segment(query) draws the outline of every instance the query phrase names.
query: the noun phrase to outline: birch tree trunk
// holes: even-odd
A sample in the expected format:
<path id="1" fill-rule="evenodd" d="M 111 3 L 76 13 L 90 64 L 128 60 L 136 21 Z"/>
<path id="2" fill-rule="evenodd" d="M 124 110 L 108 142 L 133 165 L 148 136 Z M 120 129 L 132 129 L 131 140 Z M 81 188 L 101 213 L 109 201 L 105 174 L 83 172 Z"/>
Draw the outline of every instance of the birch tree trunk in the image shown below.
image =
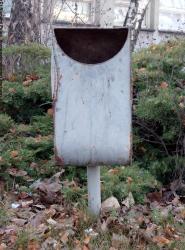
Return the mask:
<path id="1" fill-rule="evenodd" d="M 40 42 L 40 1 L 38 0 L 13 0 L 12 5 L 10 20 L 10 24 L 8 30 L 8 44 L 18 44 L 32 42 Z"/>
<path id="2" fill-rule="evenodd" d="M 130 0 L 130 3 L 128 11 L 124 22 L 124 26 L 127 26 L 131 28 L 131 47 L 132 51 L 134 50 L 138 37 L 144 17 L 146 13 L 147 8 L 151 0 Z"/>
<path id="3" fill-rule="evenodd" d="M 46 45 L 48 45 L 48 43 L 51 39 L 52 30 L 52 26 L 54 14 L 54 9 L 56 2 L 56 0 L 43 0 L 42 3 L 41 19 L 42 31 L 41 37 L 42 39 L 42 43 Z"/>
<path id="4" fill-rule="evenodd" d="M 94 2 L 95 8 L 95 22 L 94 22 L 96 26 L 105 27 L 113 27 L 114 23 L 114 12 L 115 0 L 95 0 L 95 4 Z"/>

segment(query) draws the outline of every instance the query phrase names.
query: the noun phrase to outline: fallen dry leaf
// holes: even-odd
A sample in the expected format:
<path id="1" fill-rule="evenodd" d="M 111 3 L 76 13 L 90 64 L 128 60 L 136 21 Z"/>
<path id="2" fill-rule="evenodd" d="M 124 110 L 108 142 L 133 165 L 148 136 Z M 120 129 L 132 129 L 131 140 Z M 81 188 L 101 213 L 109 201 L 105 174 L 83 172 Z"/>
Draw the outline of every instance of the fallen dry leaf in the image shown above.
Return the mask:
<path id="1" fill-rule="evenodd" d="M 28 80 L 27 80 L 23 82 L 23 86 L 26 87 L 30 86 L 32 84 L 32 80 L 30 79 Z"/>
<path id="2" fill-rule="evenodd" d="M 179 105 L 180 108 L 183 109 L 185 108 L 185 105 L 182 101 Z"/>
<path id="3" fill-rule="evenodd" d="M 48 224 L 52 225 L 56 225 L 57 223 L 57 221 L 56 221 L 51 218 L 50 217 L 47 221 Z"/>
<path id="4" fill-rule="evenodd" d="M 26 192 L 20 192 L 18 196 L 19 199 L 25 199 L 30 197 L 30 195 Z"/>
<path id="5" fill-rule="evenodd" d="M 130 185 L 133 181 L 134 180 L 130 177 L 127 178 L 127 183 Z"/>
<path id="6" fill-rule="evenodd" d="M 13 158 L 17 157 L 19 154 L 20 153 L 16 150 L 10 152 L 10 156 Z"/>
<path id="7" fill-rule="evenodd" d="M 16 82 L 17 78 L 16 75 L 12 74 L 13 75 L 8 75 L 7 80 L 11 82 Z"/>
<path id="8" fill-rule="evenodd" d="M 108 173 L 113 175 L 117 175 L 120 171 L 119 169 L 110 169 L 108 172 Z"/>
<path id="9" fill-rule="evenodd" d="M 185 209 L 181 211 L 180 216 L 182 219 L 185 219 Z"/>
<path id="10" fill-rule="evenodd" d="M 7 250 L 7 245 L 3 243 L 0 245 L 0 250 Z"/>
<path id="11" fill-rule="evenodd" d="M 123 246 L 128 248 L 129 246 L 129 240 L 125 235 L 121 235 L 115 234 L 113 232 L 112 241 L 112 247 L 116 248 L 114 249 L 119 249 Z"/>
<path id="12" fill-rule="evenodd" d="M 171 241 L 163 236 L 157 236 L 153 238 L 153 242 L 156 243 L 161 246 L 167 245 L 171 243 Z"/>
<path id="13" fill-rule="evenodd" d="M 83 250 L 89 250 L 89 249 L 85 244 L 82 249 Z"/>
<path id="14" fill-rule="evenodd" d="M 10 170 L 9 168 L 7 172 L 12 176 L 18 177 L 22 177 L 27 175 L 27 172 L 23 170 L 19 170 L 15 168 L 10 168 Z"/>
<path id="15" fill-rule="evenodd" d="M 50 204 L 56 204 L 61 202 L 60 196 L 62 185 L 61 185 L 59 177 L 61 176 L 64 171 L 61 171 L 50 178 L 43 181 L 39 180 L 32 184 L 31 187 L 32 188 L 38 192 L 40 197 L 40 201 L 43 203 Z"/>
<path id="16" fill-rule="evenodd" d="M 146 227 L 148 228 L 144 231 L 143 235 L 146 241 L 151 242 L 153 238 L 156 234 L 156 232 L 158 228 L 156 224 L 151 223 Z"/>
<path id="17" fill-rule="evenodd" d="M 26 249 L 31 250 L 40 250 L 40 246 L 38 242 L 33 240 L 31 241 L 29 241 L 28 246 L 28 248 Z"/>
<path id="18" fill-rule="evenodd" d="M 140 67 L 139 72 L 144 73 L 146 70 L 146 68 L 141 68 Z"/>
<path id="19" fill-rule="evenodd" d="M 47 110 L 47 114 L 51 117 L 53 117 L 53 109 L 51 108 Z"/>
<path id="20" fill-rule="evenodd" d="M 86 245 L 88 245 L 91 239 L 91 236 L 87 236 L 84 240 L 83 243 Z"/>
<path id="21" fill-rule="evenodd" d="M 175 230 L 172 226 L 168 225 L 164 228 L 164 231 L 165 235 L 169 238 L 170 236 L 170 238 L 174 236 L 175 232 Z"/>
<path id="22" fill-rule="evenodd" d="M 44 220 L 45 222 L 46 216 L 41 212 L 40 212 L 37 214 L 36 215 L 32 220 L 31 218 L 30 225 L 35 228 L 36 228 L 40 225 L 43 224 Z"/>
<path id="23" fill-rule="evenodd" d="M 66 232 L 62 235 L 61 240 L 63 243 L 64 244 L 66 244 L 67 243 L 69 239 L 68 238 L 69 234 L 70 233 Z"/>
<path id="24" fill-rule="evenodd" d="M 17 92 L 15 88 L 10 88 L 9 87 L 8 92 L 13 94 Z"/>
<path id="25" fill-rule="evenodd" d="M 149 193 L 147 194 L 147 198 L 148 198 L 150 202 L 155 202 L 156 201 L 160 203 L 162 200 L 162 191 L 158 192 Z"/>
<path id="26" fill-rule="evenodd" d="M 169 86 L 167 82 L 162 82 L 160 85 L 161 90 L 162 89 L 165 89 L 169 87 L 167 86 Z"/>
<path id="27" fill-rule="evenodd" d="M 35 169 L 39 168 L 38 167 L 38 164 L 34 162 L 33 161 L 30 165 L 30 168 Z"/>
<path id="28" fill-rule="evenodd" d="M 26 201 L 22 201 L 21 204 L 22 208 L 28 208 L 29 206 L 33 204 L 33 200 L 30 200 Z"/>
<path id="29" fill-rule="evenodd" d="M 107 225 L 108 227 L 107 223 L 108 222 L 104 220 L 102 224 L 101 225 L 101 230 L 104 232 L 106 232 L 108 228 Z"/>
<path id="30" fill-rule="evenodd" d="M 12 218 L 14 219 L 10 220 L 18 226 L 22 226 L 21 227 L 25 225 L 27 221 L 27 220 L 16 218 Z"/>
<path id="31" fill-rule="evenodd" d="M 27 75 L 25 79 L 26 80 L 33 80 L 34 81 L 39 79 L 39 77 L 37 75 L 33 74 L 29 75 Z"/>

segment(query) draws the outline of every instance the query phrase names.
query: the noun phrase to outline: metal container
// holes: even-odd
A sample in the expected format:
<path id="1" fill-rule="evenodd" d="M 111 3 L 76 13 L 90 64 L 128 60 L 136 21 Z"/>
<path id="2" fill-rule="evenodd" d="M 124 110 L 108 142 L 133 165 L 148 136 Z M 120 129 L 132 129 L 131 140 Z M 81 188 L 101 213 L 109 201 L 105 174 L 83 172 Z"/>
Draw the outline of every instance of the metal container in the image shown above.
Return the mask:
<path id="1" fill-rule="evenodd" d="M 60 29 L 54 29 L 53 49 L 52 58 L 52 88 L 54 107 L 55 147 L 56 157 L 59 162 L 64 165 L 87 166 L 127 164 L 131 161 L 132 133 L 131 119 L 132 101 L 130 77 L 131 73 L 130 64 L 130 34 L 128 28 L 111 29 L 89 28 L 62 28 Z"/>

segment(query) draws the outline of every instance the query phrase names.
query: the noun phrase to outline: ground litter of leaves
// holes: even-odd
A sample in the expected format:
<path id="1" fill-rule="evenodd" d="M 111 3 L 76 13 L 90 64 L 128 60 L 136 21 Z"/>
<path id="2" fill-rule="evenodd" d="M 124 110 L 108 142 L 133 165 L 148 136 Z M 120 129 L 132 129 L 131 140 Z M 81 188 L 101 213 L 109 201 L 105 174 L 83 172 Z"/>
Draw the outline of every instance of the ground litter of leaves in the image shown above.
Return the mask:
<path id="1" fill-rule="evenodd" d="M 26 249 L 32 250 L 43 249 L 73 249 L 77 250 L 104 249 L 114 250 L 119 249 L 185 249 L 185 238 L 184 234 L 185 230 L 185 197 L 178 196 L 173 190 L 174 182 L 170 188 L 164 188 L 159 191 L 147 194 L 145 204 L 136 204 L 131 192 L 121 204 L 116 201 L 118 205 L 115 208 L 113 203 L 110 207 L 103 207 L 99 217 L 94 217 L 88 213 L 86 208 L 81 208 L 79 203 L 67 204 L 60 190 L 65 186 L 71 186 L 75 189 L 78 184 L 74 182 L 64 181 L 61 180 L 63 171 L 56 174 L 49 179 L 35 181 L 30 188 L 31 192 L 21 192 L 16 190 L 16 184 L 14 191 L 6 193 L 3 189 L 3 183 L 1 183 L 1 189 L 2 199 L 0 203 L 1 208 L 0 217 L 0 250 L 9 249 L 17 249 L 21 250 Z"/>

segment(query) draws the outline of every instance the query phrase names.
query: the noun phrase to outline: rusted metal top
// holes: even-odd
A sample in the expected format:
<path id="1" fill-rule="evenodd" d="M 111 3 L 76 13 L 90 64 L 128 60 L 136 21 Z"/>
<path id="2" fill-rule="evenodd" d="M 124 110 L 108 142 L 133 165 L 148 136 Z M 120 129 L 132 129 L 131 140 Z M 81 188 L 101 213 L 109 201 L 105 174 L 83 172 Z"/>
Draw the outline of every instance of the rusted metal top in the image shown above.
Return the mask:
<path id="1" fill-rule="evenodd" d="M 118 53 L 119 53 L 125 43 L 127 39 L 128 33 L 128 29 L 124 28 L 118 29 L 114 29 L 80 28 L 74 28 L 76 29 L 68 28 L 54 30 L 56 39 L 59 45 L 64 52 L 70 57 L 79 62 L 89 64 L 95 64 L 104 62 L 110 59 Z"/>

